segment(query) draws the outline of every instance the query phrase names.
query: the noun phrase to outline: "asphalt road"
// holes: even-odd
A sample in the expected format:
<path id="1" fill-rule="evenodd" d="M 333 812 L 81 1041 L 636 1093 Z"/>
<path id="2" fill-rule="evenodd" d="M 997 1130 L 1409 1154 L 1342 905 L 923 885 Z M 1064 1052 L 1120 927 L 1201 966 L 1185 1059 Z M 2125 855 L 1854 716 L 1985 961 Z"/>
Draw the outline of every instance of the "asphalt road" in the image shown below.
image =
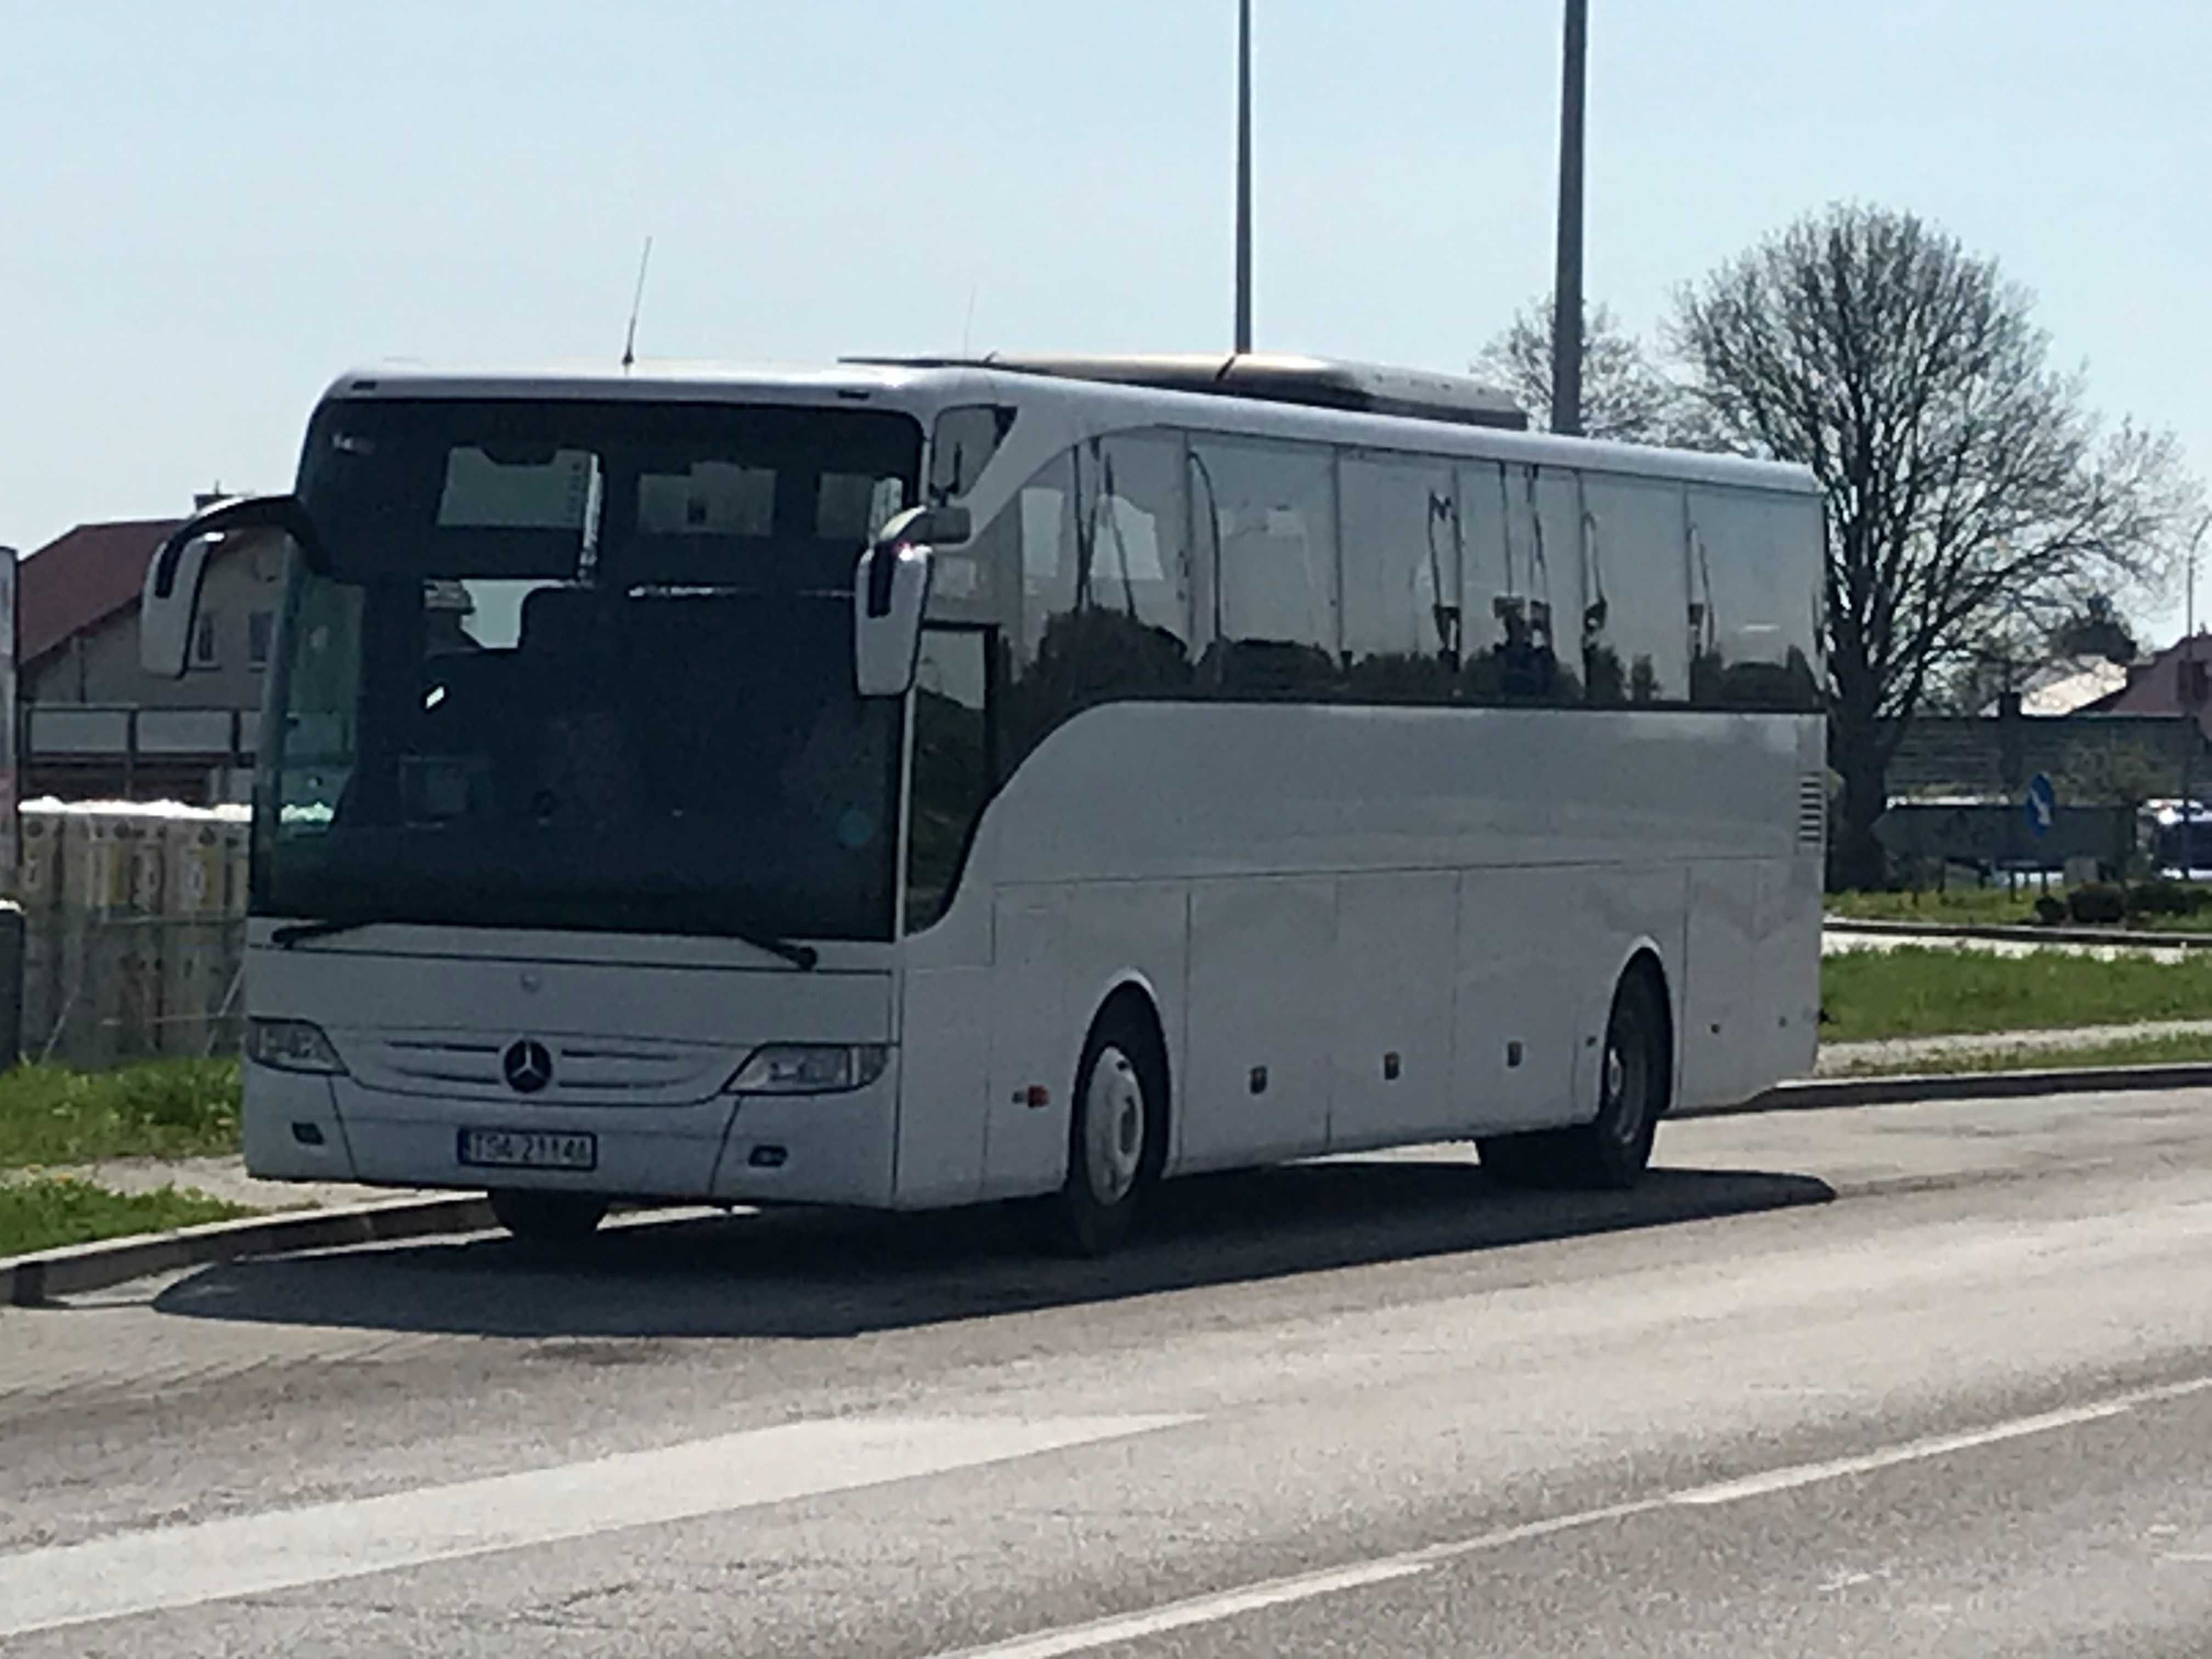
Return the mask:
<path id="1" fill-rule="evenodd" d="M 1670 1125 L 1650 1187 L 1627 1199 L 1538 1199 L 1492 1190 L 1455 1148 L 1170 1188 L 1146 1240 L 1104 1265 L 1035 1260 L 1006 1216 L 641 1219 L 565 1256 L 487 1237 L 234 1265 L 0 1316 L 0 1651 L 9 1655 L 1315 1655 L 2212 1654 L 2212 1094 L 2174 1093 L 1808 1112 Z"/>

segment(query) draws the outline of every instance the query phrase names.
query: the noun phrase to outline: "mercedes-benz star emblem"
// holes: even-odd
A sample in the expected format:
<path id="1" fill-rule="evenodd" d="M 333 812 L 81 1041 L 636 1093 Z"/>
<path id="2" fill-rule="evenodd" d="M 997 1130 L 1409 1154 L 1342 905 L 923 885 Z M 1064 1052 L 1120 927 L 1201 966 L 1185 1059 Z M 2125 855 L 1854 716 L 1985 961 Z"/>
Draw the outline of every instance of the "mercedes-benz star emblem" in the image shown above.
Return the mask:
<path id="1" fill-rule="evenodd" d="M 502 1072 L 508 1086 L 519 1094 L 534 1094 L 544 1089 L 553 1079 L 553 1060 L 545 1045 L 532 1039 L 521 1039 L 510 1045 L 502 1056 Z"/>

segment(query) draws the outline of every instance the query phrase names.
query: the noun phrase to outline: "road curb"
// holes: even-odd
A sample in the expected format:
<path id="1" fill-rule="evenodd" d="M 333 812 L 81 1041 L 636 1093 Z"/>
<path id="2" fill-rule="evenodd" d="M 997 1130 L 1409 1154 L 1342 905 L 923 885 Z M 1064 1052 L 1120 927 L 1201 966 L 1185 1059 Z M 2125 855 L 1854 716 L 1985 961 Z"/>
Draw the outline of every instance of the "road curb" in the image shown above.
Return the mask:
<path id="1" fill-rule="evenodd" d="M 151 1274 L 278 1253 L 336 1248 L 486 1230 L 496 1224 L 485 1196 L 454 1194 L 425 1199 L 404 1199 L 220 1223 L 0 1259 L 0 1306 L 33 1306 L 61 1296 L 102 1289 Z M 2212 1088 L 2212 1062 L 2002 1072 L 1911 1074 L 1792 1082 L 1739 1103 L 1677 1110 L 1668 1115 L 1685 1120 L 1927 1102 L 2053 1094 Z"/>
<path id="2" fill-rule="evenodd" d="M 2010 1097 L 2037 1095 L 2212 1087 L 2212 1063 L 2178 1063 L 1974 1073 L 1916 1073 L 1808 1080 L 1786 1084 L 1750 1100 L 1731 1105 L 1696 1108 L 1669 1114 L 1685 1119 L 1938 1101 Z"/>
<path id="3" fill-rule="evenodd" d="M 425 1199 L 404 1199 L 210 1224 L 163 1233 L 129 1237 L 0 1260 L 0 1306 L 33 1306 L 60 1296 L 109 1287 L 142 1276 L 257 1255 L 396 1241 L 431 1235 L 481 1231 L 495 1224 L 488 1200 L 481 1194 L 457 1194 Z"/>
<path id="4" fill-rule="evenodd" d="M 1824 918 L 1823 933 L 1909 938 L 1983 939 L 2035 943 L 2095 945 L 2138 948 L 2212 949 L 2212 934 L 2085 927 L 2002 924 L 1970 924 Z"/>

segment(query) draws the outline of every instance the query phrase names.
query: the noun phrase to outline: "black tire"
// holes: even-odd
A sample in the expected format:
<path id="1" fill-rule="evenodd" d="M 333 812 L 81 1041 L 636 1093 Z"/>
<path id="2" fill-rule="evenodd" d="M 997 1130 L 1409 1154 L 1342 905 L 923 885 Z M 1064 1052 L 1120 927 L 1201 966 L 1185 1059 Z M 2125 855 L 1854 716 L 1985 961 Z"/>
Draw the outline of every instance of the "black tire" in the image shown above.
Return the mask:
<path id="1" fill-rule="evenodd" d="M 495 1216 L 500 1224 L 519 1239 L 538 1243 L 574 1243 L 588 1237 L 595 1231 L 611 1207 L 605 1199 L 586 1194 L 522 1189 L 499 1189 L 488 1194 Z"/>
<path id="2" fill-rule="evenodd" d="M 1146 1192 L 1164 1162 L 1168 1082 L 1164 1059 L 1153 1025 L 1130 1002 L 1115 1001 L 1097 1019 L 1083 1048 L 1070 1107 L 1067 1168 L 1063 1185 L 1044 1205 L 1046 1242 L 1055 1253 L 1095 1258 L 1114 1252 L 1127 1236 Z"/>
<path id="3" fill-rule="evenodd" d="M 1591 1121 L 1565 1128 L 1479 1139 L 1481 1164 L 1498 1180 L 1515 1186 L 1622 1191 L 1635 1185 L 1649 1164 L 1658 1121 L 1668 1109 L 1671 1091 L 1671 1041 L 1664 999 L 1656 971 L 1641 965 L 1630 969 L 1615 990 L 1600 1061 L 1598 1113 Z"/>

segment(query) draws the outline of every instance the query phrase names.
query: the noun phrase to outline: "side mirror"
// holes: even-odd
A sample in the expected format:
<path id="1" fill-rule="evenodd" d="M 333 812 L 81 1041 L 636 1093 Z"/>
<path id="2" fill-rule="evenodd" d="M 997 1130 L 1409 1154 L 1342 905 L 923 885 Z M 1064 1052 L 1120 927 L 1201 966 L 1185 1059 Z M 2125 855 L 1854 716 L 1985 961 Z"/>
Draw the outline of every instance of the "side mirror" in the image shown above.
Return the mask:
<path id="1" fill-rule="evenodd" d="M 143 587 L 139 624 L 142 666 L 151 675 L 179 678 L 185 671 L 206 567 L 216 544 L 227 535 L 257 530 L 279 530 L 291 536 L 313 566 L 323 568 L 322 550 L 311 522 L 295 497 L 285 495 L 237 498 L 213 505 L 189 519 L 164 541 L 149 562 Z"/>
<path id="2" fill-rule="evenodd" d="M 903 696 L 912 686 L 936 544 L 965 542 L 972 532 L 965 507 L 939 507 L 912 508 L 890 520 L 862 557 L 856 573 L 854 599 L 855 676 L 858 690 L 862 696 Z"/>

